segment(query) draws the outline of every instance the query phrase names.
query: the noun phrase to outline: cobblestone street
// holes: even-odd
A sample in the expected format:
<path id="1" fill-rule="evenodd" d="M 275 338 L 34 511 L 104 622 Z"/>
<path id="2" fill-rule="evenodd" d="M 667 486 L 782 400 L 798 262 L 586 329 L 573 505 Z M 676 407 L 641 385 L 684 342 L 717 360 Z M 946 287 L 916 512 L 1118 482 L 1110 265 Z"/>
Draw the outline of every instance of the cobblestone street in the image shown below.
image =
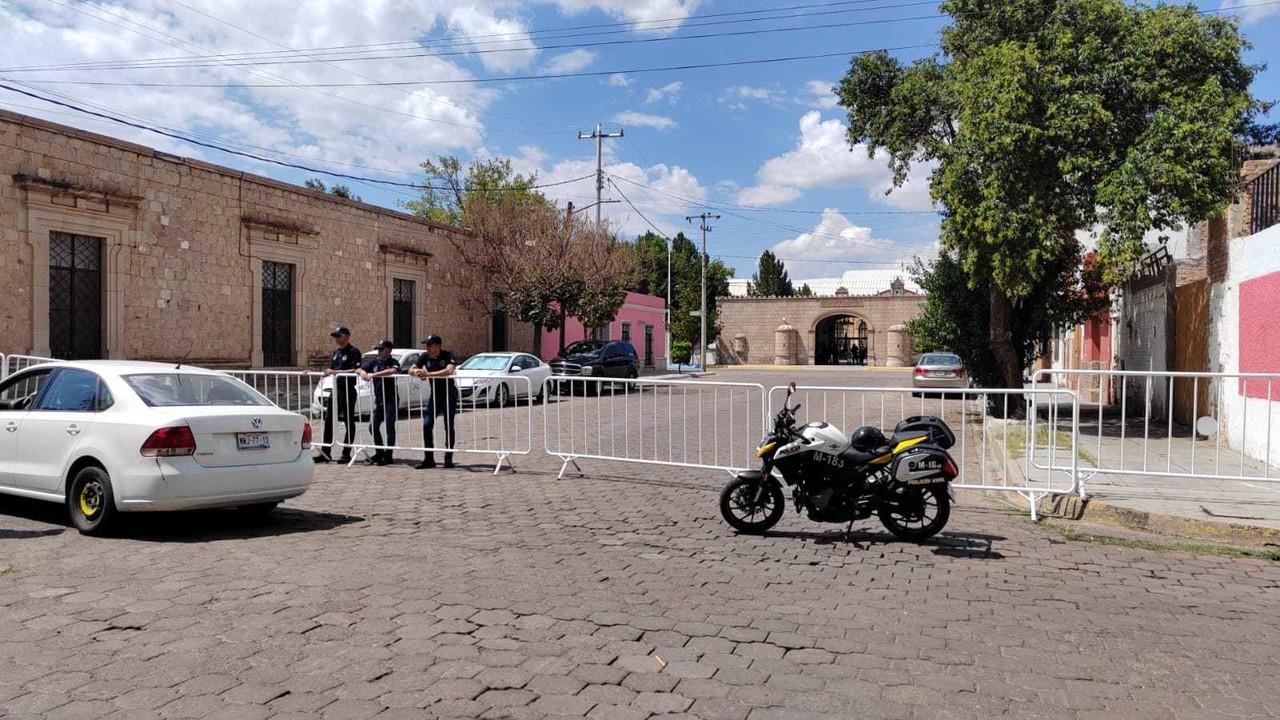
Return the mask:
<path id="1" fill-rule="evenodd" d="M 1260 561 L 1146 552 L 1067 541 L 966 494 L 940 542 L 919 546 L 897 542 L 867 521 L 849 536 L 790 514 L 768 538 L 736 537 L 722 524 L 715 505 L 721 474 L 586 463 L 587 477 L 556 480 L 557 461 L 520 460 L 517 473 L 492 477 L 487 466 L 435 471 L 321 468 L 314 488 L 263 524 L 242 520 L 233 512 L 141 517 L 119 539 L 87 539 L 64 526 L 62 508 L 5 498 L 0 531 L 0 710 L 5 717 L 88 718 L 525 718 L 564 715 L 622 720 L 657 716 L 709 718 L 1153 718 L 1276 717 L 1280 711 L 1280 568 Z"/>

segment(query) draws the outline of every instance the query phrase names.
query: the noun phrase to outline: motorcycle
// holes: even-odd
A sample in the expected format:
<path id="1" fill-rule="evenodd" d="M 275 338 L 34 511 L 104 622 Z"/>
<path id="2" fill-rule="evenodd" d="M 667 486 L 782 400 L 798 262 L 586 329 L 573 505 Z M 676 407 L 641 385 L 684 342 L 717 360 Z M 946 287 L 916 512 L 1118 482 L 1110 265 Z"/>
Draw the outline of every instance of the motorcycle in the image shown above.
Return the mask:
<path id="1" fill-rule="evenodd" d="M 755 453 L 762 463 L 761 469 L 740 472 L 721 490 L 720 511 L 726 522 L 741 533 L 762 534 L 781 520 L 785 506 L 784 491 L 778 477 L 790 487 L 796 510 L 819 522 L 850 524 L 875 514 L 890 533 L 903 540 L 922 541 L 942 531 L 949 518 L 952 496 L 949 484 L 959 473 L 947 450 L 955 444 L 955 435 L 943 420 L 933 416 L 911 416 L 898 424 L 888 439 L 879 429 L 867 425 L 856 430 L 848 440 L 838 427 L 825 422 L 811 422 L 797 429 L 795 416 L 801 405 L 788 406 L 797 386 L 790 384 L 782 409 L 775 416 L 771 433 L 761 440 Z"/>

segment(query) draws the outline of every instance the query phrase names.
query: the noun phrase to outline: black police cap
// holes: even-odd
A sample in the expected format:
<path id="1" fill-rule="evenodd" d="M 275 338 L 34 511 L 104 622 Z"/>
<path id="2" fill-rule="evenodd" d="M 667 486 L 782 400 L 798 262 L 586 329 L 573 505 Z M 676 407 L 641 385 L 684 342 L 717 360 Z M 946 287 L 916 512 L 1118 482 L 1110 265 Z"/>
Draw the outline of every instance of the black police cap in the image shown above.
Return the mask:
<path id="1" fill-rule="evenodd" d="M 441 336 L 434 334 L 429 334 L 422 342 L 423 345 L 442 345 L 442 340 Z"/>
<path id="2" fill-rule="evenodd" d="M 388 339 L 384 339 L 375 345 L 375 349 L 379 350 L 386 349 L 394 349 L 394 343 Z"/>
<path id="3" fill-rule="evenodd" d="M 330 334 L 331 337 L 336 337 L 344 335 L 350 336 L 351 332 L 349 328 L 343 325 L 338 325 Z"/>

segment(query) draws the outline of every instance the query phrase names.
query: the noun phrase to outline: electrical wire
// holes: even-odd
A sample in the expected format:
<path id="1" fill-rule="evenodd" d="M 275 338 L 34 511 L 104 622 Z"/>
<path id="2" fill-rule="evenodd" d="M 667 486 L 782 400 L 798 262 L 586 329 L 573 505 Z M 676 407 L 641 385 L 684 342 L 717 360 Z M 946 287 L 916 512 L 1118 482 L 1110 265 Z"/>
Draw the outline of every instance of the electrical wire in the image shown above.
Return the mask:
<path id="1" fill-rule="evenodd" d="M 773 28 L 765 28 L 684 35 L 552 44 L 533 47 L 467 49 L 438 52 L 417 52 L 393 55 L 343 56 L 326 58 L 310 57 L 244 61 L 220 60 L 213 62 L 174 62 L 166 64 L 134 63 L 48 70 L 61 72 L 93 70 L 125 70 L 176 69 L 218 67 L 245 67 L 265 65 L 279 65 L 409 59 L 414 58 L 439 58 L 499 53 L 520 52 L 662 43 L 681 41 L 737 37 L 816 30 L 827 30 L 870 25 L 876 25 L 925 20 L 943 19 L 948 16 L 939 14 L 887 18 Z M 859 8 L 860 11 L 935 4 L 935 0 L 924 0 L 899 6 L 880 6 L 872 8 Z M 31 73 L 37 70 L 22 70 Z"/>
<path id="2" fill-rule="evenodd" d="M 939 43 L 920 43 L 900 46 L 776 57 L 654 67 L 488 77 L 426 80 L 382 81 L 375 83 L 335 83 L 331 82 L 287 84 L 162 82 L 142 82 L 27 79 L 26 82 L 37 84 L 132 87 L 211 88 L 331 88 L 421 86 L 494 83 L 605 76 L 619 74 L 640 74 L 761 65 L 861 55 L 879 51 L 890 52 L 935 47 Z"/>
<path id="3" fill-rule="evenodd" d="M 773 8 L 715 13 L 677 18 L 583 25 L 516 32 L 465 35 L 451 35 L 439 38 L 413 39 L 380 43 L 327 46 L 290 50 L 223 53 L 201 56 L 173 56 L 135 60 L 124 59 L 43 65 L 18 66 L 1 70 L 5 72 L 104 67 L 137 63 L 157 63 L 215 58 L 233 60 L 263 58 L 300 53 L 312 54 L 336 51 L 367 52 L 381 52 L 396 46 L 403 46 L 407 50 L 445 45 L 460 46 L 459 40 L 468 41 L 510 42 L 530 40 L 537 36 L 550 34 L 551 39 L 636 32 L 651 32 L 753 22 L 759 22 L 888 8 L 907 7 L 922 4 L 936 4 L 936 0 L 929 3 L 898 3 L 881 7 L 761 17 L 740 20 L 705 22 L 717 18 L 778 13 L 794 10 L 860 5 L 884 0 L 844 0 L 837 2 L 814 3 Z M 589 32 L 576 35 L 554 34 L 599 28 L 615 29 L 610 32 Z M 669 27 L 639 27 L 658 23 L 678 23 Z"/>
<path id="4" fill-rule="evenodd" d="M 449 187 L 401 182 L 355 175 L 290 162 L 230 148 L 214 143 L 203 141 L 187 135 L 124 119 L 78 106 L 72 103 L 50 98 L 0 82 L 0 89 L 6 90 L 95 117 L 203 147 L 262 162 L 349 180 L 388 186 L 426 190 L 453 190 Z M 504 192 L 555 187 L 594 177 L 595 172 L 582 176 L 557 182 L 531 185 L 526 188 L 472 188 L 469 192 Z"/>

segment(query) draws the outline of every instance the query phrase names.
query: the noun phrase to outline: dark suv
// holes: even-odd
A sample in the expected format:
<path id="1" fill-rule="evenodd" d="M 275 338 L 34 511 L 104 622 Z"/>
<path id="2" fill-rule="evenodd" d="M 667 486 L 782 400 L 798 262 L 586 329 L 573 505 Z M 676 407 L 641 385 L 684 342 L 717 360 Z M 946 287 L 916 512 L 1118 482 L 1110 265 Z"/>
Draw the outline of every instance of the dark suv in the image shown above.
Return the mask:
<path id="1" fill-rule="evenodd" d="M 639 366 L 637 353 L 632 343 L 620 341 L 582 340 L 568 345 L 562 354 L 558 355 L 550 361 L 552 373 L 557 376 L 611 377 L 633 379 L 639 376 Z"/>

